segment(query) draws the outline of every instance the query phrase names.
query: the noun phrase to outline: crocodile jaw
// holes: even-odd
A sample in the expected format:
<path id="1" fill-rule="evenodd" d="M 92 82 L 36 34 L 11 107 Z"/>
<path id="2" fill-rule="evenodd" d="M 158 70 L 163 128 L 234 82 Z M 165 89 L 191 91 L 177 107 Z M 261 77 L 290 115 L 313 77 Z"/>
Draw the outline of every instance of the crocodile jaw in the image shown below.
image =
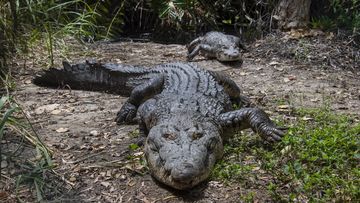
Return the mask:
<path id="1" fill-rule="evenodd" d="M 240 53 L 238 49 L 234 48 L 230 48 L 228 49 L 222 50 L 218 52 L 217 52 L 216 56 L 217 60 L 226 62 L 227 61 L 236 61 L 243 60 L 240 58 L 242 58 Z"/>

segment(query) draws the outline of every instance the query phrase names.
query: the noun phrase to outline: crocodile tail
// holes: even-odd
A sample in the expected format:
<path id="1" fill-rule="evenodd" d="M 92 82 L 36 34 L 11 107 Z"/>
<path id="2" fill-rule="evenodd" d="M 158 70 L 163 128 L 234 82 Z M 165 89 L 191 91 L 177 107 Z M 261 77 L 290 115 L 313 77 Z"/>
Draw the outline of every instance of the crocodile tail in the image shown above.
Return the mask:
<path id="1" fill-rule="evenodd" d="M 50 68 L 34 78 L 33 83 L 39 86 L 84 90 L 105 92 L 125 96 L 129 96 L 132 90 L 138 85 L 150 79 L 152 75 L 157 73 L 153 70 L 148 69 L 141 67 L 137 67 L 128 65 L 114 64 L 103 64 L 95 62 L 87 62 L 71 65 L 67 62 L 63 62 L 63 69 Z"/>

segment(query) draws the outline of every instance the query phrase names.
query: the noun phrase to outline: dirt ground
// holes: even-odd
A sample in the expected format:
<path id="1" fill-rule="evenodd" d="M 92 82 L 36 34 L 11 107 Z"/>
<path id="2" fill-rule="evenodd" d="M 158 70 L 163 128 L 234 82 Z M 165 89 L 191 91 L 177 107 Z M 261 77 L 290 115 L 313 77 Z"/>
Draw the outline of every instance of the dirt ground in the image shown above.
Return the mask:
<path id="1" fill-rule="evenodd" d="M 272 201 L 265 188 L 254 188 L 235 183 L 226 184 L 220 181 L 211 180 L 189 191 L 183 192 L 174 191 L 156 183 L 146 171 L 146 167 L 143 163 L 141 149 L 131 151 L 128 146 L 135 141 L 137 126 L 117 126 L 113 121 L 117 112 L 127 98 L 103 93 L 42 88 L 30 83 L 34 73 L 42 69 L 35 63 L 37 59 L 27 61 L 23 72 L 18 77 L 17 88 L 15 96 L 27 113 L 38 133 L 53 152 L 53 157 L 57 166 L 54 170 L 64 179 L 67 190 L 62 191 L 62 201 L 67 202 L 221 202 L 239 202 L 242 196 L 254 191 L 256 202 Z M 360 117 L 360 85 L 359 50 L 346 51 L 349 46 L 333 39 L 328 39 L 324 36 L 308 38 L 290 38 L 284 35 L 274 35 L 247 45 L 251 51 L 244 54 L 244 64 L 223 64 L 213 60 L 205 60 L 201 57 L 197 57 L 195 62 L 206 69 L 226 72 L 259 107 L 264 109 L 272 116 L 283 119 L 291 119 L 286 110 L 290 108 L 329 106 L 334 112 L 350 114 Z M 185 61 L 186 51 L 185 45 L 127 42 L 101 43 L 88 46 L 79 46 L 68 52 L 87 53 L 83 56 L 67 54 L 70 61 L 74 62 L 88 58 L 95 58 L 105 62 L 110 61 L 119 63 L 151 65 L 167 62 Z M 59 58 L 54 62 L 58 63 L 65 58 Z"/>

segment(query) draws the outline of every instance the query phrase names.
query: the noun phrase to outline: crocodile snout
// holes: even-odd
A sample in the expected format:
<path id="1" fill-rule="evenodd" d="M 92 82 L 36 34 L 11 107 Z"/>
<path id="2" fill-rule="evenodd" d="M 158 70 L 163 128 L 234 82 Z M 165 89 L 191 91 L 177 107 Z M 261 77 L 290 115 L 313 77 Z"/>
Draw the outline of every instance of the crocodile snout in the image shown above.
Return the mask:
<path id="1" fill-rule="evenodd" d="M 171 171 L 171 176 L 174 181 L 184 183 L 189 183 L 195 178 L 196 178 L 199 173 L 195 168 L 193 164 L 189 163 L 181 163 L 183 164 L 179 164 L 176 168 L 175 166 Z"/>
<path id="2" fill-rule="evenodd" d="M 217 59 L 220 61 L 232 61 L 239 60 L 241 59 L 241 55 L 239 51 L 239 50 L 232 48 L 233 49 L 229 49 L 223 50 L 217 54 Z"/>

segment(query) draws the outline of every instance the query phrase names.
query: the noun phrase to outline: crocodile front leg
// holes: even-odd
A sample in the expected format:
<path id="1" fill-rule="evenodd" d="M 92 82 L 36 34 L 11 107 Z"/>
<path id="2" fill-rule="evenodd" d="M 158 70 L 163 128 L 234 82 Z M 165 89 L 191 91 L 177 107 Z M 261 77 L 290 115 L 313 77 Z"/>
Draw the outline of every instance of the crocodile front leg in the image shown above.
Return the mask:
<path id="1" fill-rule="evenodd" d="M 190 45 L 187 45 L 188 53 L 191 53 L 195 47 L 199 45 L 203 39 L 203 37 L 199 37 L 193 40 L 193 41 L 188 44 Z"/>
<path id="2" fill-rule="evenodd" d="M 265 140 L 271 142 L 280 141 L 282 136 L 285 135 L 283 131 L 276 127 L 276 125 L 271 121 L 266 113 L 260 109 L 256 108 L 245 108 L 238 110 L 224 113 L 219 116 L 219 122 L 223 129 L 244 130 L 242 129 L 251 128 L 255 132 L 256 132 Z"/>
<path id="3" fill-rule="evenodd" d="M 188 61 L 192 60 L 195 56 L 199 54 L 200 51 L 204 51 L 204 53 L 208 53 L 206 54 L 212 57 L 214 56 L 211 56 L 212 53 L 215 53 L 214 47 L 213 49 L 211 46 L 204 44 L 200 44 L 196 46 L 191 52 L 191 53 L 188 54 L 187 59 Z"/>
<path id="4" fill-rule="evenodd" d="M 164 76 L 161 74 L 138 86 L 133 89 L 128 99 L 117 114 L 117 116 L 115 120 L 119 125 L 122 124 L 129 124 L 134 123 L 134 118 L 136 117 L 136 113 L 139 106 L 144 102 L 155 95 L 160 93 L 163 89 L 164 80 Z"/>

